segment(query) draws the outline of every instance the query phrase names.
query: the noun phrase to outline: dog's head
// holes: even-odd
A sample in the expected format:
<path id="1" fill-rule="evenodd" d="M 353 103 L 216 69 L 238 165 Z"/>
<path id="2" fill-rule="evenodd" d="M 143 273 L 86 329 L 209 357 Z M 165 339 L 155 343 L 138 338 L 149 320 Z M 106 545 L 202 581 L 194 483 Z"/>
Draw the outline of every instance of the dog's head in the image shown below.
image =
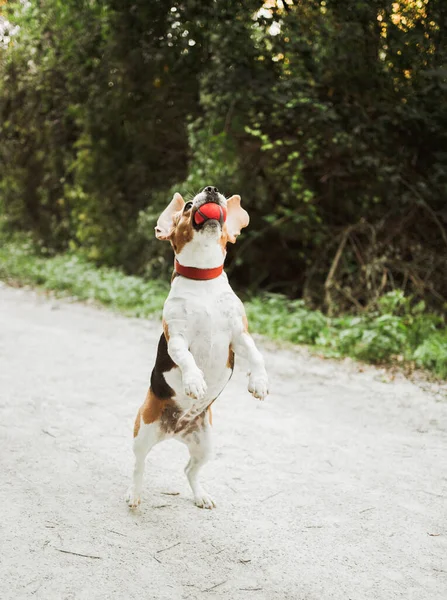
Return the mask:
<path id="1" fill-rule="evenodd" d="M 249 222 L 249 215 L 241 206 L 240 196 L 235 195 L 227 200 L 215 187 L 208 186 L 201 192 L 195 196 L 193 200 L 186 203 L 180 194 L 176 193 L 170 203 L 159 217 L 155 230 L 157 239 L 170 241 L 177 259 L 182 265 L 203 268 L 208 268 L 221 265 L 226 253 L 226 246 L 228 242 L 234 243 L 242 228 L 246 227 Z"/>

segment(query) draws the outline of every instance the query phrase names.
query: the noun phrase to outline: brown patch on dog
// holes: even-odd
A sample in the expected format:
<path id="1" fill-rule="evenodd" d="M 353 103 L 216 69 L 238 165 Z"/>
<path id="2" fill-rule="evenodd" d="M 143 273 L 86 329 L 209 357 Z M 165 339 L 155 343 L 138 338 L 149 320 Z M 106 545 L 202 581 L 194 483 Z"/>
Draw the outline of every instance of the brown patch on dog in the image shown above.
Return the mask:
<path id="1" fill-rule="evenodd" d="M 229 347 L 229 352 L 227 362 L 227 367 L 233 370 L 234 369 L 234 365 L 235 357 L 234 352 L 231 347 L 231 344 Z"/>
<path id="2" fill-rule="evenodd" d="M 205 419 L 208 417 L 210 424 L 212 424 L 211 405 L 200 414 L 190 421 L 186 421 L 175 429 L 175 433 L 182 433 L 182 437 L 191 435 L 203 429 L 205 424 Z"/>
<path id="3" fill-rule="evenodd" d="M 242 320 L 244 332 L 248 332 L 248 321 L 246 315 L 243 315 Z"/>
<path id="4" fill-rule="evenodd" d="M 176 217 L 173 231 L 170 237 L 171 244 L 176 254 L 180 253 L 184 246 L 191 241 L 194 235 L 193 223 L 192 222 L 191 211 L 187 211 Z"/>
<path id="5" fill-rule="evenodd" d="M 175 412 L 176 406 L 172 399 L 175 393 L 173 389 L 167 384 L 164 374 L 174 368 L 176 368 L 176 364 L 172 360 L 168 352 L 168 345 L 169 333 L 167 323 L 163 320 L 163 334 L 161 334 L 158 346 L 156 361 L 151 376 L 151 384 L 146 397 L 145 401 L 139 411 L 134 426 L 134 437 L 138 436 L 141 418 L 145 424 L 149 424 L 159 420 L 163 422 L 163 415 L 165 415 L 164 422 L 167 428 L 172 428 L 168 423 L 170 420 L 169 413 Z"/>
<path id="6" fill-rule="evenodd" d="M 171 401 L 166 401 L 163 410 L 160 421 L 160 427 L 164 432 L 169 433 L 173 433 L 176 431 L 178 419 L 180 418 L 181 412 L 178 406 L 174 401 L 170 400 Z"/>
<path id="7" fill-rule="evenodd" d="M 150 387 L 144 403 L 140 410 L 139 415 L 141 414 L 144 423 L 147 424 L 153 423 L 159 421 L 160 425 L 160 429 L 166 433 L 172 433 L 176 431 L 178 419 L 180 418 L 181 412 L 176 403 L 170 399 L 159 399 L 154 393 Z"/>
<path id="8" fill-rule="evenodd" d="M 176 429 L 176 433 L 182 432 L 183 436 L 190 435 L 198 431 L 203 427 L 204 413 L 202 413 L 191 421 L 188 421 Z"/>
<path id="9" fill-rule="evenodd" d="M 168 325 L 164 319 L 162 320 L 162 324 L 164 335 L 165 337 L 167 342 L 169 342 L 169 330 Z"/>
<path id="10" fill-rule="evenodd" d="M 134 427 L 134 433 L 133 431 L 134 437 L 137 437 L 140 427 L 141 418 L 140 409 L 139 409 L 135 420 Z"/>
<path id="11" fill-rule="evenodd" d="M 225 222 L 222 228 L 222 233 L 220 238 L 219 243 L 222 249 L 224 257 L 226 256 L 227 250 L 226 248 L 229 238 L 226 224 Z"/>
<path id="12" fill-rule="evenodd" d="M 159 420 L 164 410 L 166 401 L 159 398 L 154 394 L 151 388 L 149 388 L 145 401 L 143 405 L 140 410 L 141 415 L 142 419 L 145 424 L 149 424 Z"/>
<path id="13" fill-rule="evenodd" d="M 158 421 L 161 431 L 168 434 L 176 434 L 180 433 L 184 436 L 191 435 L 203 429 L 206 416 L 211 426 L 212 424 L 212 415 L 211 406 L 191 420 L 186 420 L 179 425 L 179 420 L 182 414 L 178 405 L 172 400 L 165 400 L 157 398 L 151 389 L 149 389 L 144 403 L 138 412 L 134 428 L 134 437 L 137 437 L 140 427 L 140 418 L 146 424 L 154 423 Z"/>

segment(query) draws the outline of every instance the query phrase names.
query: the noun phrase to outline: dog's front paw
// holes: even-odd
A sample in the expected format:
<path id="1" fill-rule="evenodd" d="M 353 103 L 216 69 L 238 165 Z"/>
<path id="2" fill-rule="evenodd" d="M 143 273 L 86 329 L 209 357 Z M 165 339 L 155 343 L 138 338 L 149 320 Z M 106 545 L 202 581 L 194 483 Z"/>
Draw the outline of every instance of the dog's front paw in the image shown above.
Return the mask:
<path id="1" fill-rule="evenodd" d="M 187 396 L 195 400 L 201 400 L 205 395 L 207 388 L 206 382 L 200 369 L 196 369 L 198 370 L 183 375 L 183 381 L 184 391 Z"/>
<path id="2" fill-rule="evenodd" d="M 263 400 L 268 394 L 268 380 L 266 374 L 255 374 L 251 373 L 249 377 L 248 391 L 256 398 Z"/>
<path id="3" fill-rule="evenodd" d="M 140 498 L 140 494 L 136 490 L 134 485 L 131 485 L 127 492 L 125 499 L 129 507 L 129 508 L 133 509 L 137 508 L 140 504 L 141 500 Z"/>

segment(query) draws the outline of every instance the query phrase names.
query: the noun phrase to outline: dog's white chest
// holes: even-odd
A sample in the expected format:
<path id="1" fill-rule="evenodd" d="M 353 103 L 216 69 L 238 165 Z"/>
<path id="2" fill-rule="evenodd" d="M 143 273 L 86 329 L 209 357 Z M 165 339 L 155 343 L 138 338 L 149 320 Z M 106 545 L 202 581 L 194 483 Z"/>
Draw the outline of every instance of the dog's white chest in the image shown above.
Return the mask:
<path id="1" fill-rule="evenodd" d="M 212 282 L 200 282 L 187 280 L 182 278 L 174 282 L 171 292 L 166 302 L 163 315 L 170 333 L 181 333 L 188 342 L 188 347 L 198 367 L 203 373 L 208 389 L 207 396 L 211 399 L 220 392 L 225 385 L 231 373 L 231 369 L 229 365 L 230 345 L 236 324 L 241 322 L 241 303 L 230 287 L 225 276 Z M 176 382 L 174 373 L 170 383 L 178 391 L 181 386 L 181 381 Z"/>
<path id="2" fill-rule="evenodd" d="M 225 303 L 225 297 L 216 298 L 201 298 L 186 307 L 186 316 L 188 323 L 188 338 L 191 352 L 202 369 L 208 364 L 215 365 L 221 357 L 227 359 L 229 345 L 231 341 L 233 311 L 228 306 L 228 299 Z"/>

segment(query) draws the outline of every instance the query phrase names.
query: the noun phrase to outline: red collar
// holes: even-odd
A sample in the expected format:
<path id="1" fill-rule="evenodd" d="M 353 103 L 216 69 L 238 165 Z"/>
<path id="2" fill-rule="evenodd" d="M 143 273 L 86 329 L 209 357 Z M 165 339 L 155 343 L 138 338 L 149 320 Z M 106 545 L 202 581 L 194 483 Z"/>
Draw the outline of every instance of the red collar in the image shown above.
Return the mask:
<path id="1" fill-rule="evenodd" d="M 218 277 L 222 274 L 223 270 L 223 265 L 215 268 L 201 269 L 203 268 L 187 267 L 182 265 L 175 259 L 175 272 L 184 277 L 195 280 L 210 280 Z"/>

